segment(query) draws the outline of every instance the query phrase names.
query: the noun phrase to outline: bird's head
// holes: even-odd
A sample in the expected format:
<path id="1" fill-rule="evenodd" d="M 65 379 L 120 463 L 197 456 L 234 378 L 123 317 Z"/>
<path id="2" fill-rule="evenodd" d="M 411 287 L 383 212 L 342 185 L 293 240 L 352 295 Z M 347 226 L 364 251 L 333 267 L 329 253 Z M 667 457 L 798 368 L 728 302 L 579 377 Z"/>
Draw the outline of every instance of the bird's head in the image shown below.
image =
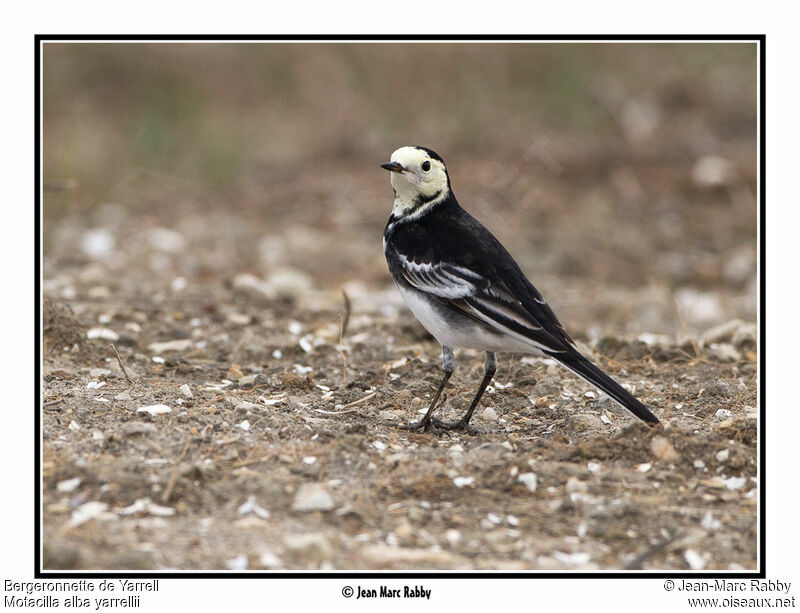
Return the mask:
<path id="1" fill-rule="evenodd" d="M 391 183 L 395 192 L 394 215 L 401 216 L 413 214 L 446 198 L 450 192 L 450 182 L 443 159 L 435 152 L 425 147 L 417 146 L 406 146 L 398 149 L 392 153 L 390 162 L 380 165 L 391 172 Z"/>

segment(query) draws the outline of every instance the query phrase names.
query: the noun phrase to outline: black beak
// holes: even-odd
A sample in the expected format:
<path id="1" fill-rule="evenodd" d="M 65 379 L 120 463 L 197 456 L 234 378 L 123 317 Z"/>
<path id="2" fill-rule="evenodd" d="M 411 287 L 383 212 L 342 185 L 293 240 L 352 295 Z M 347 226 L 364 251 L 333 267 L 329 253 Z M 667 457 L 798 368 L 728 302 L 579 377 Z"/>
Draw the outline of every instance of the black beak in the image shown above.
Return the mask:
<path id="1" fill-rule="evenodd" d="M 381 164 L 381 167 L 389 171 L 394 172 L 401 172 L 405 170 L 405 169 L 400 163 L 396 162 L 388 162 Z"/>

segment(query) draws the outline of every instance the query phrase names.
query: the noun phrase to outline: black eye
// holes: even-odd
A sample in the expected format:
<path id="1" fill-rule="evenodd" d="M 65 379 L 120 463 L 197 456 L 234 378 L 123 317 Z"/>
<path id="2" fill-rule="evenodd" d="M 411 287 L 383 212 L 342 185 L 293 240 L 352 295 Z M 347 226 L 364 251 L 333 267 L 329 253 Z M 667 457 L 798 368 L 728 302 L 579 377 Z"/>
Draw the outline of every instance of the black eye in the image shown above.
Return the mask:
<path id="1" fill-rule="evenodd" d="M 430 171 L 431 167 L 431 165 L 430 161 L 427 161 L 427 160 L 423 162 L 421 166 L 422 170 L 426 172 Z"/>

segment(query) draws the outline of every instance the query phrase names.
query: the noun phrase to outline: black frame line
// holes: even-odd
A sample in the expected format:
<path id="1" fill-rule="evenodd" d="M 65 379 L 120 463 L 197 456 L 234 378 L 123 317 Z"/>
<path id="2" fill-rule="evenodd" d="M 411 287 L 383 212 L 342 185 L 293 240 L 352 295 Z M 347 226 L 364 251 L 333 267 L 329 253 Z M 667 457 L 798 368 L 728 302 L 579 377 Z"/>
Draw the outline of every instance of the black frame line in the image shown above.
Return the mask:
<path id="1" fill-rule="evenodd" d="M 765 273 L 766 205 L 766 106 L 766 34 L 693 34 L 685 35 L 643 34 L 596 35 L 586 34 L 543 35 L 521 34 L 494 35 L 476 34 L 415 35 L 411 34 L 274 35 L 242 34 L 238 35 L 200 34 L 151 35 L 135 34 L 35 34 L 34 39 L 34 268 L 36 276 L 34 286 L 34 396 L 35 400 L 34 439 L 34 579 L 180 579 L 203 578 L 294 579 L 424 579 L 439 580 L 472 578 L 491 579 L 644 579 L 684 578 L 692 580 L 713 578 L 734 579 L 766 579 L 766 454 L 765 450 L 766 360 L 766 278 Z M 116 41 L 177 42 L 323 42 L 371 42 L 376 41 L 419 42 L 535 42 L 673 42 L 696 43 L 716 41 L 758 43 L 758 150 L 759 154 L 758 181 L 759 208 L 758 212 L 759 336 L 759 466 L 758 571 L 574 571 L 429 571 L 230 571 L 216 570 L 117 572 L 107 572 L 42 570 L 41 487 L 41 368 L 42 346 L 41 313 L 41 230 L 42 226 L 41 165 L 41 51 L 43 42 L 95 41 L 99 43 Z"/>

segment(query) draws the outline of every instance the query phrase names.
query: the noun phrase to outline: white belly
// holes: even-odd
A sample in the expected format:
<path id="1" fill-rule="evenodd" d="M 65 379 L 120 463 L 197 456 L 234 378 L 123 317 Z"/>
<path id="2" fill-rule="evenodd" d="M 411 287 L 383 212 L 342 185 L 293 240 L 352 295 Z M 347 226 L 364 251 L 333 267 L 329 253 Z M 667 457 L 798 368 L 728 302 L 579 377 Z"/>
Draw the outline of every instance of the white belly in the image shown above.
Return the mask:
<path id="1" fill-rule="evenodd" d="M 465 316 L 458 316 L 457 321 L 452 322 L 440 316 L 432 305 L 415 291 L 397 285 L 405 302 L 418 320 L 437 340 L 441 344 L 450 348 L 467 348 L 485 351 L 498 352 L 508 352 L 539 355 L 543 355 L 532 343 L 528 343 L 498 331 L 497 334 L 489 332 L 486 327 L 480 325 Z"/>

